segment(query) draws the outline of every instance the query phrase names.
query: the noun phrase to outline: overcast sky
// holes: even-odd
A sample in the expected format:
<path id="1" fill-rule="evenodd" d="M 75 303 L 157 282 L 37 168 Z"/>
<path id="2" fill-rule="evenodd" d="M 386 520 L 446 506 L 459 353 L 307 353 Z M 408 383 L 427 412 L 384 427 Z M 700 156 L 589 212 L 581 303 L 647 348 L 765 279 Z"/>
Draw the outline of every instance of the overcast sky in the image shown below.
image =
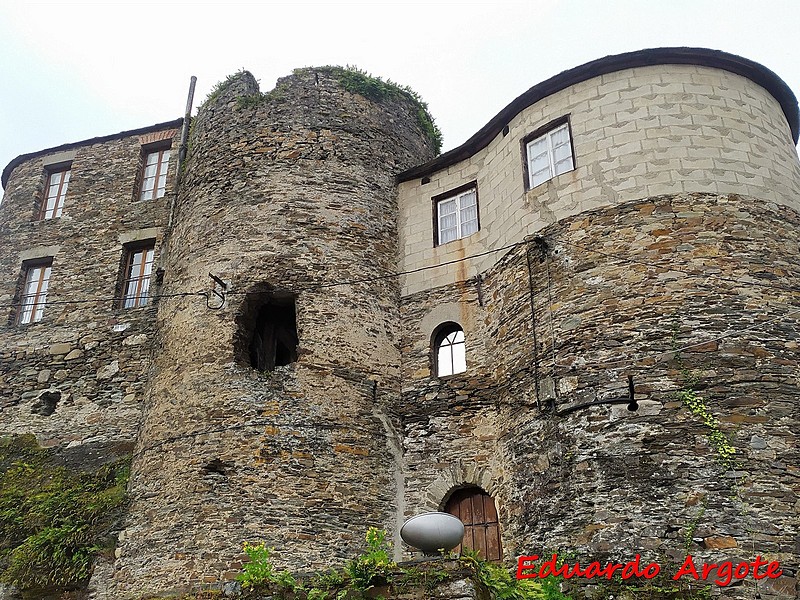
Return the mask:
<path id="1" fill-rule="evenodd" d="M 214 84 L 243 67 L 253 72 L 264 92 L 295 67 L 350 64 L 413 88 L 426 100 L 444 135 L 444 151 L 462 143 L 521 92 L 554 74 L 603 56 L 651 47 L 692 46 L 722 50 L 749 58 L 776 72 L 796 93 L 800 93 L 800 58 L 798 51 L 800 0 L 596 0 L 476 3 L 302 2 L 287 3 L 127 2 L 18 2 L 0 0 L 0 170 L 19 154 L 174 119 L 182 115 L 191 74 L 198 77 L 195 105 L 200 104 Z"/>

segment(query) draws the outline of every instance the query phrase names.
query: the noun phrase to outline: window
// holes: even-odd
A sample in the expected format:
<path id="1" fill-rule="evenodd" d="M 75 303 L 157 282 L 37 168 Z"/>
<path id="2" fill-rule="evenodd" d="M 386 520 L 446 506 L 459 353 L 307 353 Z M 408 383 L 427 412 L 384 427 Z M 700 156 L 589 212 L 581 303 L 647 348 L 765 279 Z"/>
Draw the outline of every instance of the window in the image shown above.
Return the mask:
<path id="1" fill-rule="evenodd" d="M 48 171 L 46 185 L 39 215 L 39 219 L 43 220 L 57 218 L 61 216 L 63 208 L 64 199 L 66 195 L 70 176 L 70 166 L 56 170 Z"/>
<path id="2" fill-rule="evenodd" d="M 261 371 L 273 371 L 276 367 L 289 365 L 297 360 L 297 350 L 298 342 L 295 303 L 293 298 L 274 298 L 259 307 L 249 345 L 249 356 L 251 368 Z"/>
<path id="3" fill-rule="evenodd" d="M 52 259 L 48 260 L 27 264 L 24 273 L 24 280 L 16 319 L 18 324 L 27 324 L 42 321 L 51 271 Z"/>
<path id="4" fill-rule="evenodd" d="M 540 135 L 534 134 L 535 137 L 525 144 L 527 161 L 528 187 L 532 188 L 551 179 L 560 174 L 574 169 L 572 147 L 568 122 L 564 122 Z"/>
<path id="5" fill-rule="evenodd" d="M 437 232 L 436 243 L 438 245 L 446 243 L 469 236 L 479 230 L 479 224 L 477 194 L 477 188 L 473 182 L 463 187 L 434 198 L 436 223 L 435 228 Z"/>
<path id="6" fill-rule="evenodd" d="M 434 370 L 437 377 L 448 376 L 466 371 L 465 335 L 462 328 L 457 323 L 446 323 L 438 328 L 434 336 Z"/>
<path id="7" fill-rule="evenodd" d="M 148 242 L 141 245 L 127 249 L 125 261 L 124 276 L 121 287 L 122 295 L 119 307 L 126 308 L 131 308 L 144 306 L 148 305 L 148 295 L 154 258 L 154 242 Z"/>
<path id="8" fill-rule="evenodd" d="M 444 511 L 454 515 L 462 521 L 465 527 L 465 534 L 460 547 L 455 550 L 459 553 L 463 548 L 478 551 L 483 559 L 491 561 L 498 561 L 502 559 L 502 551 L 498 516 L 493 498 L 482 489 L 472 486 L 467 488 L 456 490 L 446 503 Z"/>
<path id="9" fill-rule="evenodd" d="M 149 151 L 145 154 L 144 159 L 139 198 L 141 200 L 149 200 L 155 198 L 160 198 L 165 195 L 167 170 L 170 156 L 170 148 L 161 148 L 163 149 Z"/>

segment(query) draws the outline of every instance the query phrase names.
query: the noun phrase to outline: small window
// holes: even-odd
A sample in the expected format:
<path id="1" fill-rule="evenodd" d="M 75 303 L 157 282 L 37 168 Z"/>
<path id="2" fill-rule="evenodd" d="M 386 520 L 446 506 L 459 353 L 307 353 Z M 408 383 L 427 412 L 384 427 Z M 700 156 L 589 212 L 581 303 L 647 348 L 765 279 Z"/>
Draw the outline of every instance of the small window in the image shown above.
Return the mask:
<path id="1" fill-rule="evenodd" d="M 46 184 L 39 213 L 39 219 L 44 220 L 57 218 L 62 215 L 64 200 L 67 193 L 68 185 L 70 177 L 70 167 L 66 166 L 58 169 L 48 171 Z"/>
<path id="2" fill-rule="evenodd" d="M 277 367 L 289 365 L 297 360 L 297 351 L 298 341 L 294 298 L 275 298 L 259 307 L 256 317 L 249 345 L 249 352 L 250 364 L 252 368 L 261 371 L 272 371 Z"/>
<path id="3" fill-rule="evenodd" d="M 154 240 L 137 246 L 126 248 L 125 263 L 121 288 L 122 296 L 120 302 L 120 308 L 130 308 L 146 306 L 149 299 L 148 295 L 154 259 Z"/>
<path id="4" fill-rule="evenodd" d="M 477 187 L 474 183 L 434 198 L 435 216 L 436 244 L 441 245 L 471 235 L 479 230 L 479 221 Z"/>
<path id="5" fill-rule="evenodd" d="M 27 324 L 41 321 L 43 317 L 51 271 L 52 259 L 29 263 L 25 267 L 22 286 L 16 319 L 17 324 Z"/>
<path id="6" fill-rule="evenodd" d="M 442 377 L 457 374 L 466 371 L 466 361 L 465 338 L 463 330 L 457 323 L 446 323 L 438 328 L 434 336 L 434 370 L 437 377 Z"/>
<path id="7" fill-rule="evenodd" d="M 143 168 L 139 196 L 139 200 L 149 200 L 164 197 L 166 190 L 166 180 L 170 154 L 170 148 L 161 148 L 161 149 L 146 151 L 143 161 Z"/>
<path id="8" fill-rule="evenodd" d="M 528 177 L 528 187 L 533 188 L 563 173 L 574 169 L 573 154 L 569 126 L 568 122 L 564 122 L 540 135 L 534 134 L 536 137 L 525 143 L 526 155 L 526 162 Z"/>

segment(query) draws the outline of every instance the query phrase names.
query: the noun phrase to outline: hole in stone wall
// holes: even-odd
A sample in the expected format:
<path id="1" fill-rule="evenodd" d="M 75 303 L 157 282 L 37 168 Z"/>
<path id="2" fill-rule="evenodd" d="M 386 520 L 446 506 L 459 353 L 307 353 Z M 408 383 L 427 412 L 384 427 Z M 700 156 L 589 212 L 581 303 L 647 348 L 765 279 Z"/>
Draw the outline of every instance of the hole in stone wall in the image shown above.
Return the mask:
<path id="1" fill-rule="evenodd" d="M 61 398 L 61 392 L 53 390 L 49 390 L 41 393 L 37 399 L 34 402 L 31 408 L 31 414 L 39 414 L 43 416 L 49 416 L 54 413 L 57 405 Z"/>
<path id="2" fill-rule="evenodd" d="M 249 293 L 239 318 L 238 347 L 237 354 L 240 361 L 259 371 L 272 371 L 277 367 L 288 365 L 296 361 L 298 356 L 297 348 L 298 342 L 295 297 L 265 290 L 261 292 Z"/>
<path id="3" fill-rule="evenodd" d="M 211 461 L 202 467 L 202 471 L 204 475 L 212 474 L 227 475 L 226 470 L 226 465 L 218 458 L 216 458 Z"/>

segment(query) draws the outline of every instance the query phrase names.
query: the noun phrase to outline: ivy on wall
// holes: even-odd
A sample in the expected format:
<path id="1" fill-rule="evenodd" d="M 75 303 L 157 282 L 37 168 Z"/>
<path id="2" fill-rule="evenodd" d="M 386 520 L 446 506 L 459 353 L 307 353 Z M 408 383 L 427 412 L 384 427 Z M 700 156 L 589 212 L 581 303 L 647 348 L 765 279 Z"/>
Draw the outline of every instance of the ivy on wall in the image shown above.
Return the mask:
<path id="1" fill-rule="evenodd" d="M 40 598 L 43 594 L 79 589 L 89 581 L 95 557 L 101 552 L 113 550 L 114 540 L 111 534 L 117 524 L 126 501 L 126 488 L 129 471 L 129 459 L 107 464 L 94 471 L 77 471 L 58 464 L 52 451 L 38 446 L 33 435 L 0 438 L 0 581 L 19 587 L 27 598 Z"/>

